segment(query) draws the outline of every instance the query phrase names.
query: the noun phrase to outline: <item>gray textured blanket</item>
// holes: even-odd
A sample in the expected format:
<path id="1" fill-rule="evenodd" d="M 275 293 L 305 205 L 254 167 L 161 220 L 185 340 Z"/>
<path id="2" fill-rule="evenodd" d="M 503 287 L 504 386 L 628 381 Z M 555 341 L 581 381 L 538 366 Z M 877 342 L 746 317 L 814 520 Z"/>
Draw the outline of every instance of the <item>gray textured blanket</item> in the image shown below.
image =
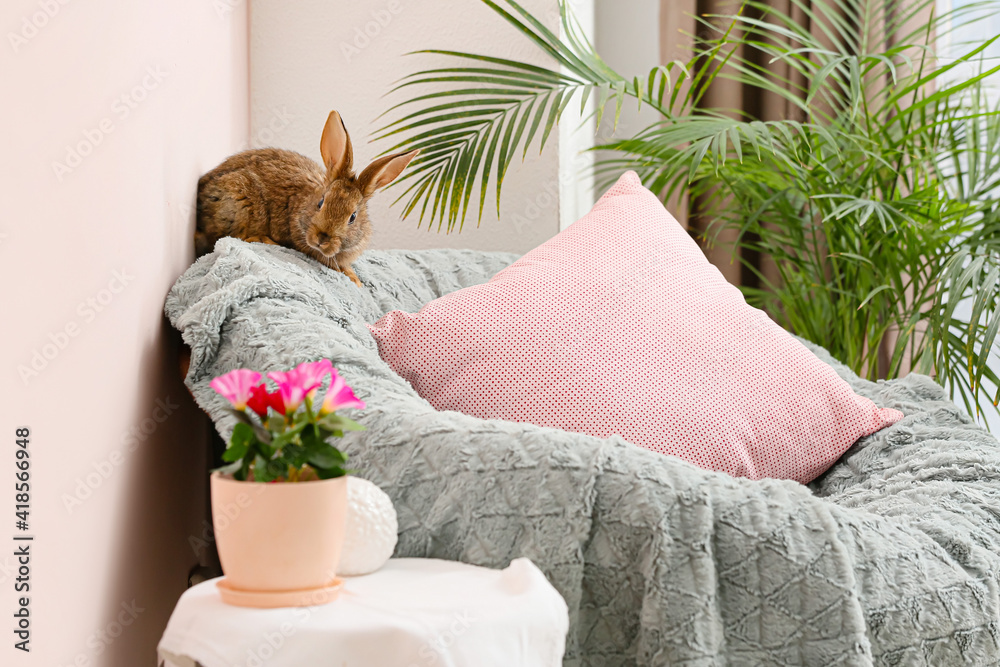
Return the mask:
<path id="1" fill-rule="evenodd" d="M 785 481 L 732 479 L 626 443 L 524 424 L 482 420 L 452 412 L 436 412 L 381 360 L 365 326 L 393 308 L 414 311 L 441 294 L 484 281 L 514 257 L 469 251 L 369 251 L 355 266 L 365 289 L 291 250 L 225 239 L 180 278 L 167 299 L 166 312 L 193 351 L 187 384 L 225 436 L 233 424 L 208 384 L 212 377 L 234 368 L 283 369 L 305 360 L 329 357 L 369 407 L 356 417 L 369 428 L 344 440 L 352 465 L 391 495 L 401 520 L 397 556 L 428 556 L 500 568 L 519 555 L 531 558 L 564 596 L 572 613 L 566 665 L 974 665 L 1000 664 L 1000 445 L 946 398 L 940 387 L 922 375 L 878 384 L 862 381 L 814 347 L 861 395 L 904 412 L 905 420 L 858 442 L 828 474 L 808 487 Z"/>

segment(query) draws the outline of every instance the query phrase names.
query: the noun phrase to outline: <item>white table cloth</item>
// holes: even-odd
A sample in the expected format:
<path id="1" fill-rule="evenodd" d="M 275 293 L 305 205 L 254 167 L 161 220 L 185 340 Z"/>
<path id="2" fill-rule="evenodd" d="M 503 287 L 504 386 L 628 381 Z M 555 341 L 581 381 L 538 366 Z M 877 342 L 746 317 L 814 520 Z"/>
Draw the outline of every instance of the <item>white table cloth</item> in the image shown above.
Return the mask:
<path id="1" fill-rule="evenodd" d="M 568 610 L 562 598 L 529 559 L 515 559 L 505 570 L 493 570 L 447 561 L 428 559 L 391 559 L 382 569 L 370 575 L 347 578 L 339 598 L 326 605 L 300 608 L 256 609 L 228 606 L 220 600 L 215 580 L 203 582 L 182 594 L 159 644 L 161 663 L 181 667 L 195 663 L 208 667 L 322 667 L 557 667 L 561 665 L 568 625 Z"/>

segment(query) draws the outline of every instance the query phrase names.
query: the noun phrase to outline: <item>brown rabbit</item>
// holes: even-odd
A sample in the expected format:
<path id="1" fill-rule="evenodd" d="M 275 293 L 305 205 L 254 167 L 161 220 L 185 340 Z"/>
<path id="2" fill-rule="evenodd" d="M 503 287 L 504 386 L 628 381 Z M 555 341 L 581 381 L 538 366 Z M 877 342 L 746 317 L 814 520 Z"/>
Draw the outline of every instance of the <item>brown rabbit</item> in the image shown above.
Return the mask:
<path id="1" fill-rule="evenodd" d="M 325 169 L 307 157 L 292 151 L 270 148 L 245 151 L 230 157 L 199 179 L 195 241 L 198 256 L 210 252 L 219 238 L 230 236 L 253 242 L 277 244 L 296 249 L 343 273 L 357 285 L 362 284 L 350 265 L 365 249 L 372 235 L 366 204 L 375 192 L 395 179 L 419 151 L 386 156 L 376 159 L 357 176 L 353 172 L 353 149 L 347 129 L 337 111 L 331 111 L 323 131 L 320 146 Z"/>

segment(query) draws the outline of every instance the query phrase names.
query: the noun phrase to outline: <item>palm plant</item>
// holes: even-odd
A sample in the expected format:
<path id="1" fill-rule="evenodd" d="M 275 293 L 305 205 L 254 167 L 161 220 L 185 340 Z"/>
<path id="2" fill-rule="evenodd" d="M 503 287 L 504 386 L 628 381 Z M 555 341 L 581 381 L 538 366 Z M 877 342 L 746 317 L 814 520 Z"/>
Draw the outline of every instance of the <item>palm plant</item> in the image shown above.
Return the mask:
<path id="1" fill-rule="evenodd" d="M 823 346 L 858 374 L 871 378 L 896 377 L 911 368 L 934 376 L 973 412 L 999 398 L 986 390 L 1000 381 L 987 362 L 1000 326 L 1000 217 L 992 195 L 1000 181 L 1000 110 L 987 103 L 982 83 L 1000 67 L 983 65 L 985 51 L 997 38 L 975 46 L 953 61 L 942 62 L 932 46 L 962 14 L 996 6 L 990 2 L 935 17 L 933 0 L 791 0 L 792 11 L 809 19 L 810 28 L 764 2 L 747 0 L 730 16 L 703 16 L 692 59 L 653 68 L 646 77 L 627 80 L 603 63 L 561 0 L 561 36 L 554 33 L 513 0 L 481 0 L 553 59 L 551 68 L 469 53 L 426 51 L 451 57 L 454 65 L 417 72 L 400 81 L 397 92 L 418 91 L 389 111 L 399 117 L 385 125 L 378 137 L 398 140 L 392 151 L 423 149 L 403 181 L 404 212 L 451 231 L 477 203 L 480 220 L 492 183 L 498 211 L 504 175 L 518 151 L 523 159 L 535 139 L 541 148 L 568 106 L 595 101 L 598 126 L 606 106 L 614 126 L 627 98 L 658 111 L 658 121 L 629 138 L 611 140 L 595 147 L 615 152 L 597 162 L 598 173 L 606 178 L 634 168 L 649 188 L 665 197 L 682 190 L 690 192 L 709 241 L 722 229 L 735 230 L 735 257 L 741 261 L 752 252 L 773 261 L 776 275 L 744 262 L 759 277 L 759 286 L 743 288 L 746 298 L 794 333 Z M 706 92 L 717 78 L 731 79 L 784 99 L 796 118 L 767 121 L 703 105 Z M 974 76 L 957 74 L 974 62 Z"/>

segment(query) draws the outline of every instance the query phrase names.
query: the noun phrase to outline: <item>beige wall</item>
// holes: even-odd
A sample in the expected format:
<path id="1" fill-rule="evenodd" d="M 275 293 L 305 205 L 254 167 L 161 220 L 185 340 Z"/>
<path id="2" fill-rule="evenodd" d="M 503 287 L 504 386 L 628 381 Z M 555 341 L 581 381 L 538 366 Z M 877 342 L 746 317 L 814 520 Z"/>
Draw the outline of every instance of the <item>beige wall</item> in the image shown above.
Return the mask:
<path id="1" fill-rule="evenodd" d="M 187 536 L 200 528 L 205 478 L 202 420 L 177 377 L 176 340 L 163 322 L 162 305 L 167 289 L 192 260 L 193 202 L 197 177 L 246 141 L 248 134 L 246 7 L 238 0 L 173 0 L 166 2 L 5 0 L 1 12 L 0 79 L 3 83 L 0 195 L 0 282 L 3 296 L 0 476 L 0 611 L 3 620 L 0 665 L 99 665 L 131 667 L 154 664 L 154 648 L 175 600 L 185 588 L 187 571 L 195 561 Z M 14 427 L 31 426 L 32 512 L 31 606 L 32 650 L 30 656 L 12 649 Z"/>
<path id="2" fill-rule="evenodd" d="M 405 52 L 428 48 L 471 51 L 551 65 L 540 52 L 481 3 L 470 0 L 361 0 L 349 3 L 324 0 L 299 0 L 293 4 L 278 0 L 254 0 L 251 13 L 251 136 L 255 146 L 274 145 L 295 150 L 319 160 L 318 144 L 323 124 L 330 109 L 339 109 L 354 140 L 356 165 L 363 163 L 388 146 L 368 144 L 369 135 L 378 127 L 376 117 L 404 97 L 383 98 L 396 80 L 420 67 L 439 66 L 447 60 L 429 56 L 402 57 Z M 416 217 L 400 220 L 400 207 L 388 207 L 397 194 L 391 189 L 374 199 L 370 208 L 375 229 L 373 248 L 465 247 L 526 252 L 559 231 L 559 140 L 554 135 L 542 156 L 512 164 L 505 181 L 500 220 L 488 201 L 481 227 L 470 217 L 464 231 L 448 235 L 417 225 Z M 554 28 L 559 24 L 556 0 L 524 0 L 521 4 Z"/>

